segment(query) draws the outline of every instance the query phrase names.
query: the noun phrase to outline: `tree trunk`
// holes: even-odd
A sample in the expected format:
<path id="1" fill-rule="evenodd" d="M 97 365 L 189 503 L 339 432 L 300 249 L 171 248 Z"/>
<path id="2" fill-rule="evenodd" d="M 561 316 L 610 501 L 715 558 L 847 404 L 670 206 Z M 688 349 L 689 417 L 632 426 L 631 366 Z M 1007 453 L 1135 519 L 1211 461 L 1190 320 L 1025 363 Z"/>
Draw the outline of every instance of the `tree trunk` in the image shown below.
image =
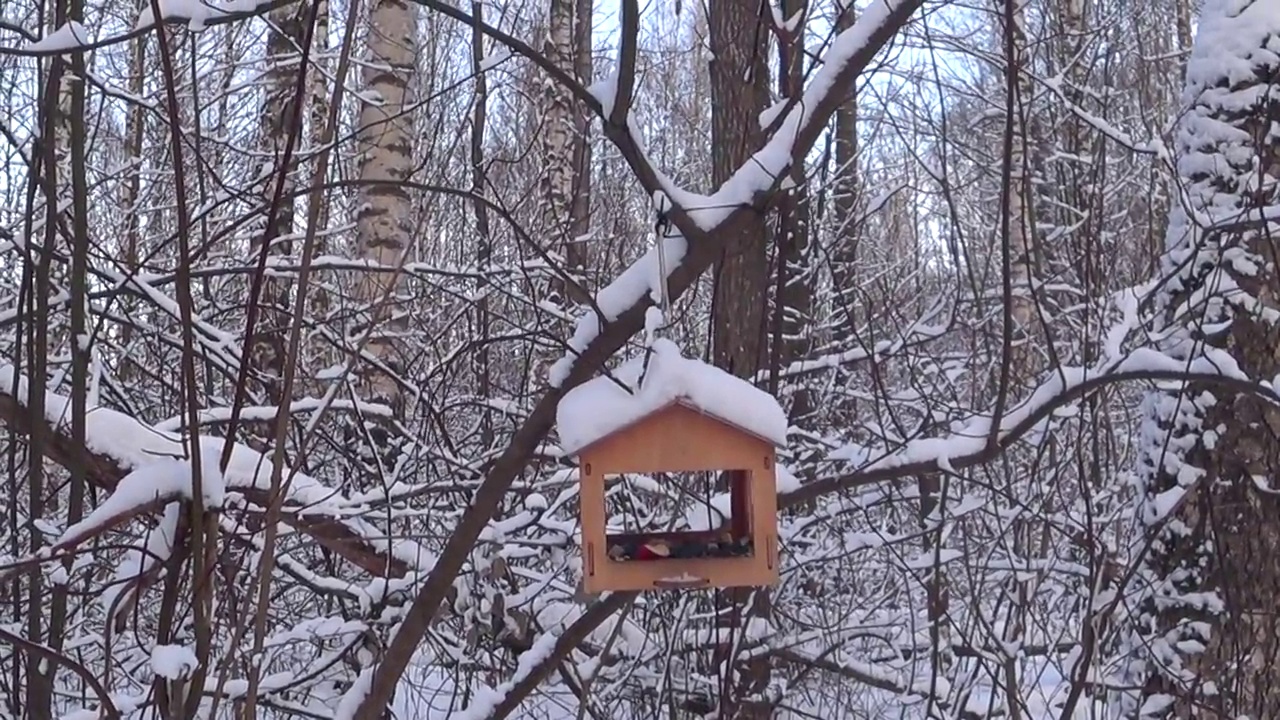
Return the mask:
<path id="1" fill-rule="evenodd" d="M 45 84 L 40 150 L 43 167 L 43 195 L 45 222 L 42 253 L 34 277 L 34 318 L 49 319 L 48 299 L 67 279 L 66 269 L 54 262 L 54 253 L 68 256 L 71 249 L 59 231 L 61 206 L 66 198 L 61 184 L 72 176 L 72 116 L 77 95 L 83 101 L 83 83 L 75 82 L 68 57 L 60 56 L 47 60 L 49 70 Z M 53 588 L 53 603 L 45 594 L 42 574 L 38 570 L 27 575 L 27 636 L 31 641 L 46 644 L 53 640 L 54 629 L 62 633 L 66 609 L 66 592 L 64 588 Z M 51 720 L 54 716 L 55 666 L 34 653 L 26 653 L 25 717 L 35 720 Z M 33 433 L 27 463 L 28 519 L 40 518 L 57 511 L 57 490 L 50 493 L 46 481 L 43 433 Z M 32 413 L 43 413 L 47 359 L 54 352 L 49 341 L 50 329 L 45 322 L 33 322 L 28 348 L 31 379 L 29 408 Z M 56 29 L 69 21 L 67 0 L 61 0 L 55 5 L 51 26 Z M 39 533 L 31 532 L 30 552 L 36 552 L 42 543 Z M 48 625 L 44 622 L 46 605 L 52 605 Z"/>
<path id="2" fill-rule="evenodd" d="M 710 45 L 713 57 L 710 64 L 712 113 L 713 183 L 722 184 L 747 161 L 763 140 L 759 119 L 768 101 L 767 37 L 770 19 L 760 16 L 761 3 L 750 0 L 728 0 L 711 4 L 709 16 Z M 714 270 L 712 352 L 716 365 L 740 377 L 750 378 L 762 367 L 765 295 L 768 285 L 767 228 L 761 216 L 730 239 Z"/>
<path id="3" fill-rule="evenodd" d="M 571 231 L 574 239 L 585 238 L 590 230 L 591 201 L 592 197 L 592 155 L 589 134 L 592 119 L 592 115 L 584 104 L 576 103 L 574 116 L 573 163 L 576 182 L 571 213 L 572 223 Z M 593 0 L 575 0 L 574 35 L 574 71 L 579 81 L 585 85 L 591 84 L 593 75 Z M 579 256 L 585 256 L 586 245 L 578 242 Z"/>
<path id="4" fill-rule="evenodd" d="M 545 248 L 563 259 L 561 270 L 572 279 L 552 278 L 545 286 L 551 304 L 567 307 L 591 302 L 590 294 L 583 281 L 587 264 L 585 243 L 590 224 L 590 148 L 587 141 L 590 119 L 584 107 L 576 107 L 569 90 L 548 76 L 542 76 L 540 148 L 543 164 L 540 186 L 540 229 L 546 239 Z M 584 84 L 590 83 L 592 38 L 592 0 L 550 0 L 543 53 L 547 60 L 571 76 L 577 75 Z M 560 348 L 552 347 L 535 358 L 537 383 L 543 382 L 551 365 L 560 354 Z M 571 332 L 566 324 L 556 322 L 552 326 L 557 333 Z"/>
<path id="5" fill-rule="evenodd" d="M 1275 602 L 1280 593 L 1280 502 L 1275 479 L 1280 470 L 1280 410 L 1256 397 L 1201 383 L 1190 383 L 1181 391 L 1152 392 L 1148 401 L 1148 421 L 1142 436 L 1144 465 L 1141 516 L 1148 526 L 1152 549 L 1138 583 L 1146 590 L 1132 638 L 1134 681 L 1143 688 L 1128 706 L 1129 717 L 1280 718 L 1280 629 Z M 1253 382 L 1270 382 L 1280 371 L 1280 257 L 1273 240 L 1280 223 L 1262 219 L 1261 211 L 1280 203 L 1280 155 L 1272 128 L 1280 121 L 1280 107 L 1272 99 L 1280 89 L 1280 61 L 1264 48 L 1280 43 L 1280 27 L 1270 2 L 1239 3 L 1211 0 L 1203 8 L 1183 96 L 1192 102 L 1177 136 L 1179 167 L 1193 213 L 1213 216 L 1215 229 L 1197 226 L 1178 202 L 1172 211 L 1163 270 L 1174 278 L 1160 299 L 1170 335 L 1162 348 L 1181 363 L 1233 364 Z"/>
<path id="6" fill-rule="evenodd" d="M 261 111 L 261 132 L 266 153 L 263 172 L 271 172 L 263 189 L 266 203 L 270 204 L 277 194 L 278 184 L 283 181 L 282 198 L 269 227 L 265 228 L 261 241 L 269 255 L 290 255 L 295 217 L 293 195 L 296 184 L 295 167 L 283 167 L 286 145 L 293 128 L 295 87 L 301 71 L 299 60 L 305 37 L 305 24 L 309 9 L 302 4 L 280 6 L 269 14 L 267 92 Z M 269 274 L 263 281 L 260 303 L 265 311 L 256 324 L 250 350 L 253 365 L 266 380 L 268 397 L 275 403 L 288 401 L 280 396 L 279 384 L 284 376 L 287 329 L 290 323 L 289 281 Z M 264 251 L 260 246 L 255 248 L 255 253 Z"/>
<path id="7" fill-rule="evenodd" d="M 753 0 L 727 0 L 710 4 L 709 29 L 712 58 L 710 65 L 712 105 L 712 152 L 713 182 L 720 185 L 744 164 L 764 140 L 758 119 L 768 103 L 767 41 L 771 19 L 759 13 L 765 6 Z M 725 250 L 713 268 L 712 356 L 716 365 L 740 377 L 750 378 L 763 368 L 766 294 L 768 289 L 767 225 L 760 214 L 726 242 Z M 739 674 L 738 683 L 721 688 L 721 717 L 768 718 L 773 710 L 768 703 L 744 698 L 765 690 L 770 674 L 768 659 L 758 659 L 741 668 L 728 661 L 732 647 L 722 646 L 718 651 L 720 668 L 734 668 Z M 739 624 L 752 616 L 766 616 L 770 612 L 768 591 L 744 589 L 731 592 L 730 623 Z M 727 669 L 724 679 L 727 684 L 732 674 Z"/>
<path id="8" fill-rule="evenodd" d="M 1009 186 L 1006 190 L 1008 227 L 1004 240 L 1009 245 L 1011 282 L 1013 293 L 1010 308 L 1015 325 L 1014 340 L 1024 339 L 1030 331 L 1034 318 L 1034 303 L 1028 294 L 1034 274 L 1035 260 L 1032 175 L 1030 166 L 1031 142 L 1034 136 L 1031 106 L 1033 91 L 1027 53 L 1027 0 L 999 0 L 1008 52 L 1008 72 L 1014 76 L 1008 80 L 1012 89 L 1011 105 L 1013 116 L 1012 134 L 1009 144 Z M 1015 360 L 1018 370 L 1030 370 Z"/>
<path id="9" fill-rule="evenodd" d="M 1035 190 L 1031 168 L 1031 142 L 1037 137 L 1032 106 L 1033 94 L 1026 27 L 1028 0 L 997 0 L 1004 35 L 1006 120 L 1004 153 L 1007 163 L 1002 169 L 1002 189 L 1004 216 L 1000 218 L 1003 262 L 1003 294 L 1007 302 L 1005 322 L 1002 332 L 1002 367 L 999 373 L 996 403 L 1003 409 L 1015 394 L 1015 390 L 1036 375 L 1035 354 L 1029 346 L 1036 314 L 1035 300 L 1031 293 L 1037 266 L 1034 215 Z M 1034 591 L 1033 582 L 1015 575 L 1004 588 L 1008 595 L 1008 614 L 1004 622 L 1000 640 L 1011 647 L 1025 641 L 1028 608 Z M 997 684 L 1004 687 L 1006 710 L 1012 720 L 1021 720 L 1019 659 L 1011 654 L 1005 657 Z M 1034 539 L 1039 523 L 1018 517 L 1011 524 L 1006 550 L 1017 560 L 1033 555 Z M 1010 490 L 1017 488 L 1015 480 L 1010 477 Z"/>
<path id="10" fill-rule="evenodd" d="M 583 140 L 577 136 L 578 125 L 585 126 L 580 112 L 575 113 L 569 90 L 547 76 L 543 81 L 542 132 L 542 150 L 545 168 L 542 177 L 542 227 L 549 238 L 556 238 L 564 261 L 564 271 L 579 277 L 584 266 L 582 244 L 576 241 L 576 232 L 581 226 L 575 212 L 581 207 L 575 196 L 576 160 L 586 150 Z M 572 75 L 578 62 L 574 48 L 575 40 L 580 40 L 574 21 L 575 0 L 550 0 L 547 35 L 543 53 L 549 61 Z M 588 298 L 573 291 L 574 283 L 552 283 L 552 292 L 558 302 L 574 301 L 585 302 Z"/>
<path id="11" fill-rule="evenodd" d="M 124 273 L 135 272 L 138 268 L 142 242 L 139 218 L 142 170 L 142 150 L 145 119 L 143 106 L 139 103 L 130 103 L 126 112 L 126 133 L 124 149 L 125 160 L 128 165 L 127 175 L 121 186 L 120 205 L 125 221 L 121 268 Z M 151 34 L 145 34 L 132 41 L 129 71 L 129 93 L 135 97 L 142 97 L 147 54 L 147 43 Z M 118 371 L 121 381 L 127 383 L 137 375 L 135 361 L 127 355 L 122 357 Z M 134 327 L 130 322 L 121 325 L 121 347 L 128 350 L 134 338 Z M 136 298 L 126 295 L 120 299 L 123 314 L 130 317 L 138 306 Z"/>
<path id="12" fill-rule="evenodd" d="M 362 70 L 366 93 L 361 102 L 357 133 L 360 181 L 378 184 L 361 185 L 357 229 L 360 258 L 379 265 L 399 268 L 404 259 L 408 244 L 411 203 L 408 192 L 396 182 L 408 179 L 412 172 L 412 107 L 411 78 L 414 71 L 417 24 L 415 9 L 404 0 L 378 0 L 371 11 L 371 27 L 368 42 L 368 62 Z M 357 292 L 370 328 L 367 350 L 388 372 L 398 374 L 403 365 L 397 336 L 405 329 L 398 311 L 397 272 L 362 272 Z M 400 388 L 392 375 L 373 367 L 364 379 L 366 398 L 399 407 Z"/>
<path id="13" fill-rule="evenodd" d="M 777 254 L 773 337 L 771 345 L 771 374 L 770 391 L 777 394 L 779 388 L 778 375 L 780 367 L 805 358 L 810 348 L 809 336 L 813 317 L 812 273 L 809 267 L 810 217 L 811 206 L 805 166 L 802 162 L 791 170 L 795 188 L 782 197 L 779 204 L 779 233 Z M 777 29 L 780 73 L 779 90 L 782 98 L 795 98 L 803 93 L 804 68 L 804 25 L 800 24 L 794 32 Z M 789 416 L 793 422 L 810 415 L 814 407 L 813 395 L 806 385 L 801 384 L 792 390 Z M 784 1 L 779 6 L 784 19 L 807 11 L 807 0 Z"/>
<path id="14" fill-rule="evenodd" d="M 480 276 L 480 296 L 475 305 L 476 338 L 481 345 L 477 351 L 475 371 L 478 397 L 491 397 L 492 387 L 489 335 L 492 322 L 489 293 L 491 286 L 485 275 L 492 261 L 492 239 L 487 206 L 474 201 L 471 205 L 475 216 L 477 237 L 476 263 Z M 472 192 L 477 195 L 484 195 L 488 181 L 485 164 L 484 139 L 487 120 L 488 85 L 482 65 L 485 56 L 484 39 L 480 26 L 483 21 L 483 4 L 477 0 L 472 0 L 471 10 L 474 21 L 471 37 L 472 51 L 472 66 L 476 81 L 471 120 L 470 155 Z M 486 412 L 481 416 L 480 447 L 487 448 L 493 443 L 494 433 L 491 415 Z"/>
<path id="15" fill-rule="evenodd" d="M 831 210 L 833 214 L 831 225 L 836 228 L 830 260 L 832 289 L 830 316 L 828 322 L 833 343 L 837 348 L 857 341 L 854 336 L 856 299 L 857 265 L 861 229 L 855 219 L 861 193 L 861 183 L 858 166 L 859 144 L 857 134 L 858 102 L 856 88 L 852 88 L 848 98 L 835 113 L 834 144 L 834 170 L 832 182 Z M 842 425 L 852 419 L 855 410 L 852 399 L 845 395 L 840 395 L 831 409 L 831 419 Z M 839 9 L 836 25 L 837 30 L 842 32 L 852 27 L 856 20 L 856 12 L 851 2 Z"/>
<path id="16" fill-rule="evenodd" d="M 329 48 L 328 37 L 330 28 L 331 10 L 328 0 L 317 0 L 316 17 L 312 40 L 312 56 L 315 67 L 308 76 L 308 118 L 310 146 L 318 153 L 322 142 L 329 114 L 330 90 L 330 65 L 326 56 Z M 316 224 L 318 231 L 316 239 L 315 256 L 322 256 L 329 253 L 329 241 L 326 233 L 329 221 L 328 193 L 319 198 L 320 206 Z M 332 302 L 325 282 L 312 283 L 308 291 L 308 297 L 314 316 L 323 320 L 330 308 Z M 311 181 L 315 184 L 323 184 L 328 180 L 313 169 Z M 318 169 L 321 164 L 319 153 L 312 167 Z M 329 366 L 329 358 L 317 360 L 322 366 Z"/>

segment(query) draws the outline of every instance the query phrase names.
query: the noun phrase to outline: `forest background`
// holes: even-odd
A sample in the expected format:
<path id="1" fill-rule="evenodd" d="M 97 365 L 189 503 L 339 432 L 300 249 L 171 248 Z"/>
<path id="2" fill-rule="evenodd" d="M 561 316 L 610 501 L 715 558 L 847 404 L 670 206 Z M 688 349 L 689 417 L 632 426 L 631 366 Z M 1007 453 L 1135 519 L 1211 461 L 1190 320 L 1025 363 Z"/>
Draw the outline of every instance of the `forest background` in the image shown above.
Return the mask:
<path id="1" fill-rule="evenodd" d="M 0 532 L 0 718 L 567 717 L 923 718 L 1280 717 L 1277 501 L 1280 282 L 1275 257 L 1280 1 L 1266 0 L 876 0 L 850 8 L 835 2 L 360 1 L 8 0 L 0 6 L 0 416 L 5 474 Z M 779 397 L 792 423 L 779 483 L 782 582 L 770 589 L 581 596 L 574 465 L 557 444 L 555 409 L 564 392 L 644 350 L 664 285 L 671 302 L 662 337 Z M 680 514 L 676 499 L 642 482 L 620 486 L 611 502 L 657 526 Z"/>

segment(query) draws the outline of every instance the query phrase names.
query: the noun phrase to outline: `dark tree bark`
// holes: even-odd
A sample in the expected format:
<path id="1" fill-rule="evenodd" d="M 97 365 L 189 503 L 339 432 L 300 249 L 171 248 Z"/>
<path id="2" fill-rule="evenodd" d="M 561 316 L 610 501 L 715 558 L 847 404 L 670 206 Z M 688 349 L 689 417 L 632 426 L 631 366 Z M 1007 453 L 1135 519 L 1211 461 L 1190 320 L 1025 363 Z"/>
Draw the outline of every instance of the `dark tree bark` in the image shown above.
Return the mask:
<path id="1" fill-rule="evenodd" d="M 830 256 L 831 279 L 832 285 L 830 325 L 831 338 L 837 345 L 854 342 L 857 273 L 856 269 L 861 229 L 855 219 L 861 193 L 861 184 L 857 157 L 859 150 L 857 131 L 858 104 L 856 88 L 850 88 L 846 98 L 835 114 L 834 145 L 834 171 L 831 186 L 831 199 L 832 225 L 837 228 Z M 852 400 L 842 398 L 831 410 L 837 422 L 849 419 L 853 414 Z M 853 26 L 856 18 L 854 7 L 842 7 L 835 26 L 842 31 Z"/>
<path id="2" fill-rule="evenodd" d="M 1275 609 L 1280 585 L 1280 505 L 1280 409 L 1254 396 L 1192 383 L 1184 388 L 1151 393 L 1143 445 L 1145 494 L 1140 508 L 1152 543 L 1140 585 L 1147 590 L 1130 644 L 1136 657 L 1134 681 L 1143 688 L 1129 709 L 1132 717 L 1280 718 L 1280 623 Z M 1188 67 L 1187 97 L 1193 100 L 1176 140 L 1179 164 L 1192 211 L 1215 219 L 1212 228 L 1199 227 L 1179 203 L 1173 208 L 1163 270 L 1173 279 L 1161 298 L 1169 330 L 1165 351 L 1186 363 L 1233 364 L 1253 381 L 1270 382 L 1280 371 L 1280 253 L 1275 242 L 1280 226 L 1261 212 L 1280 203 L 1280 149 L 1273 129 L 1280 120 L 1280 61 L 1264 48 L 1280 43 L 1280 24 L 1270 20 L 1272 3 L 1207 2 Z M 1233 47 L 1227 38 L 1258 38 L 1256 49 Z"/>
<path id="3" fill-rule="evenodd" d="M 708 19 L 712 58 L 709 69 L 712 101 L 712 157 L 713 181 L 717 186 L 730 178 L 764 142 L 759 120 L 769 101 L 768 40 L 771 20 L 767 6 L 755 0 L 727 0 L 711 4 Z M 740 377 L 750 378 L 763 368 L 767 329 L 765 319 L 769 281 L 767 244 L 769 236 L 765 215 L 757 213 L 729 237 L 713 270 L 712 356 L 716 365 Z M 767 657 L 737 668 L 737 683 L 732 682 L 734 673 L 727 672 L 722 676 L 725 686 L 721 688 L 721 717 L 770 718 L 773 709 L 765 702 L 746 699 L 766 689 L 771 673 Z M 749 617 L 769 614 L 768 592 L 743 589 L 729 593 L 732 604 L 727 622 L 740 628 Z M 733 651 L 732 643 L 717 650 L 717 667 L 726 668 L 737 664 L 724 662 Z"/>
<path id="4" fill-rule="evenodd" d="M 809 263 L 811 205 L 805 166 L 799 165 L 791 170 L 795 187 L 780 199 L 779 209 L 773 337 L 771 344 L 771 375 L 770 390 L 776 394 L 779 388 L 778 373 L 780 367 L 804 358 L 810 349 L 810 338 L 813 316 L 812 272 Z M 792 31 L 776 28 L 780 69 L 779 90 L 782 98 L 794 98 L 802 94 L 805 65 L 803 24 Z M 793 422 L 809 416 L 815 407 L 812 394 L 804 385 L 791 390 L 789 416 Z M 788 18 L 807 11 L 807 0 L 785 0 L 780 4 L 781 16 Z"/>
<path id="5" fill-rule="evenodd" d="M 710 64 L 712 107 L 712 154 L 713 182 L 719 186 L 741 167 L 760 146 L 764 137 L 758 121 L 768 102 L 767 44 L 770 19 L 759 14 L 765 6 L 755 0 L 727 0 L 710 5 L 709 22 L 710 43 L 713 57 Z M 767 229 L 764 216 L 758 215 L 728 239 L 724 251 L 713 269 L 714 295 L 714 315 L 712 319 L 712 351 L 715 364 L 740 377 L 752 377 L 763 365 L 764 311 L 768 286 Z"/>

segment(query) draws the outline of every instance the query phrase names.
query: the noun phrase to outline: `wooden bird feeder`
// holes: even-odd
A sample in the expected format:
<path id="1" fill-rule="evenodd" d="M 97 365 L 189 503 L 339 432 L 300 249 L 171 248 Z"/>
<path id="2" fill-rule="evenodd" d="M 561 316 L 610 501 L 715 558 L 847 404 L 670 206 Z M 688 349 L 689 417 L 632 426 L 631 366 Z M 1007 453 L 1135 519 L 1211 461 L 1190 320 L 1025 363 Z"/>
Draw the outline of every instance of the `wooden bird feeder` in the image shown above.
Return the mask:
<path id="1" fill-rule="evenodd" d="M 566 421 L 563 401 L 559 420 L 563 445 L 578 456 L 584 592 L 591 594 L 609 591 L 770 586 L 779 580 L 776 479 L 776 447 L 780 436 L 785 436 L 786 418 L 771 396 L 719 370 L 681 357 L 672 345 L 665 349 L 664 368 L 649 367 L 649 374 L 659 374 L 658 389 L 646 394 L 649 384 L 630 397 L 631 405 L 620 409 L 626 421 L 619 423 L 609 402 L 602 402 L 610 387 L 598 384 L 595 395 L 588 387 L 578 398 L 577 414 L 590 407 L 596 414 L 596 423 L 579 418 L 573 437 L 586 442 L 564 442 Z M 685 473 L 718 471 L 728 484 L 730 516 L 724 525 L 696 532 L 610 533 L 607 528 L 606 477 L 626 473 Z M 756 410 L 743 425 L 725 417 L 738 397 L 742 408 Z"/>

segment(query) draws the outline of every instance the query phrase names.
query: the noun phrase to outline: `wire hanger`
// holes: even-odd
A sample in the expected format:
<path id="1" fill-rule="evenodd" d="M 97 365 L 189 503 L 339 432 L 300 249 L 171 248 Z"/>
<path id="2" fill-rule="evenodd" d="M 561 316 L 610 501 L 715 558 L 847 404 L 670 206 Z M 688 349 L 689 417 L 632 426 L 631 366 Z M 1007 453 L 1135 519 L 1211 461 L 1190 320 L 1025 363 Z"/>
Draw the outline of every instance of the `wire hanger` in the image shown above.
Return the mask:
<path id="1" fill-rule="evenodd" d="M 669 237 L 671 225 L 666 212 L 669 202 L 664 194 L 655 193 L 656 218 L 654 226 L 654 241 L 656 245 L 656 256 L 658 268 L 658 276 L 652 280 L 658 293 L 658 305 L 661 315 L 660 322 L 652 328 L 646 327 L 646 346 L 636 390 L 643 387 L 653 352 L 653 346 L 659 335 L 670 323 L 671 307 L 665 240 Z"/>

